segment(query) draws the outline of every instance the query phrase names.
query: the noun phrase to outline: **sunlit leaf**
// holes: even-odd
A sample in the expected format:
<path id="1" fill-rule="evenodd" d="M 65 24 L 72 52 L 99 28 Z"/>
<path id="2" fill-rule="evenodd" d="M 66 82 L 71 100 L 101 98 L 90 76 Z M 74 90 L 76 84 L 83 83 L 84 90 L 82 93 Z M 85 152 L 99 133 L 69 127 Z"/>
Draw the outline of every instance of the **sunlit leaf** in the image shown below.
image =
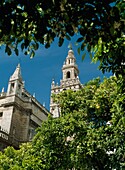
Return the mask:
<path id="1" fill-rule="evenodd" d="M 33 49 L 30 55 L 31 60 L 35 55 L 35 51 L 34 53 Z"/>
<path id="2" fill-rule="evenodd" d="M 77 50 L 77 51 L 80 56 L 81 48 L 80 46 Z"/>
<path id="3" fill-rule="evenodd" d="M 85 58 L 86 54 L 85 52 L 82 56 L 82 62 Z"/>

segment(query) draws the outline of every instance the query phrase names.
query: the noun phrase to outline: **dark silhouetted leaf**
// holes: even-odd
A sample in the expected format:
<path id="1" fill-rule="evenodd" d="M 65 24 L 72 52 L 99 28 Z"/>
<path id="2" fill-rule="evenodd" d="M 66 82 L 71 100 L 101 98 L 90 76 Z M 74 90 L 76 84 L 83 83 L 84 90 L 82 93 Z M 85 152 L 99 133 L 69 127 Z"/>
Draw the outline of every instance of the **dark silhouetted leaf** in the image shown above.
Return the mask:
<path id="1" fill-rule="evenodd" d="M 12 52 L 9 46 L 7 45 L 6 44 L 5 52 L 9 55 L 13 54 L 12 53 Z"/>
<path id="2" fill-rule="evenodd" d="M 83 37 L 79 37 L 81 38 L 78 38 L 76 42 L 81 42 L 85 39 Z"/>
<path id="3" fill-rule="evenodd" d="M 58 44 L 59 46 L 60 47 L 61 47 L 64 41 L 64 39 L 60 37 L 59 40 Z"/>

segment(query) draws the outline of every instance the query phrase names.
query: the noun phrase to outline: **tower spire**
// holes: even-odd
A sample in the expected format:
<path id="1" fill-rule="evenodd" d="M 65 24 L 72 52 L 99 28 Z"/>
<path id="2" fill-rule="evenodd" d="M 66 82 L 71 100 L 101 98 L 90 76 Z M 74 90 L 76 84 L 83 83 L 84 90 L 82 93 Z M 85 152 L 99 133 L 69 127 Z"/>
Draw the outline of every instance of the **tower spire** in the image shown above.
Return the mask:
<path id="1" fill-rule="evenodd" d="M 10 80 L 15 80 L 20 79 L 22 82 L 21 69 L 20 64 L 18 64 L 16 68 L 16 69 L 13 74 L 10 78 Z"/>
<path id="2" fill-rule="evenodd" d="M 82 86 L 80 82 L 79 77 L 78 78 L 79 72 L 78 67 L 76 63 L 76 59 L 74 55 L 74 50 L 73 52 L 71 42 L 68 47 L 69 48 L 67 57 L 66 58 L 62 67 L 62 79 L 60 81 L 60 85 L 56 85 L 54 81 L 52 82 L 51 87 L 50 105 L 50 111 L 53 115 L 53 117 L 60 117 L 61 112 L 60 112 L 61 110 L 59 109 L 61 109 L 58 103 L 56 103 L 53 99 L 53 94 L 58 94 L 62 91 L 65 90 L 70 89 L 74 91 L 76 91 L 82 88 Z"/>
<path id="3" fill-rule="evenodd" d="M 8 95 L 13 94 L 18 94 L 20 97 L 22 93 L 22 89 L 24 88 L 24 85 L 21 74 L 21 69 L 20 64 L 18 64 L 14 72 L 10 78 L 9 80 L 7 93 Z"/>

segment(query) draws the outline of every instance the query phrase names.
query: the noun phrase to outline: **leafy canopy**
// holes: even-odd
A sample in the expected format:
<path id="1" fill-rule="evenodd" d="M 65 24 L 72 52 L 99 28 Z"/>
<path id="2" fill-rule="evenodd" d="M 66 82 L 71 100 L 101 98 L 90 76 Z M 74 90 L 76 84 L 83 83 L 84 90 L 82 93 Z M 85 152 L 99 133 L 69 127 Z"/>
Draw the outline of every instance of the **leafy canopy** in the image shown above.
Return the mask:
<path id="1" fill-rule="evenodd" d="M 98 78 L 87 83 L 84 88 L 76 92 L 70 91 L 65 91 L 58 96 L 58 101 L 62 110 L 60 118 L 55 118 L 49 117 L 47 121 L 43 122 L 42 126 L 38 129 L 36 135 L 31 143 L 22 145 L 19 151 L 17 151 L 10 147 L 5 150 L 5 152 L 0 154 L 0 168 L 6 170 L 13 170 L 17 169 L 22 170 L 22 169 L 33 170 L 39 169 L 48 170 L 52 169 L 59 170 L 67 170 L 75 168 L 77 170 L 110 170 L 114 169 L 123 170 L 125 167 L 125 141 L 125 121 L 124 110 L 125 96 L 121 90 L 121 86 L 124 82 L 122 78 L 111 77 L 110 79 L 105 78 L 103 82 L 100 82 L 99 78 Z"/>
<path id="2" fill-rule="evenodd" d="M 91 55 L 89 56 L 93 57 L 93 61 L 100 61 L 100 68 L 103 72 L 111 70 L 116 73 L 124 74 L 123 64 L 125 61 L 125 9 L 125 0 L 76 0 L 75 3 L 71 0 L 37 0 L 33 1 L 25 0 L 19 1 L 21 0 L 12 1 L 14 0 L 1 0 L 0 5 L 0 45 L 4 44 L 6 46 L 4 51 L 11 55 L 13 49 L 18 56 L 19 52 L 19 44 L 26 55 L 29 54 L 31 58 L 35 55 L 35 50 L 39 49 L 39 44 L 43 44 L 48 49 L 55 38 L 59 38 L 58 44 L 59 46 L 63 45 L 64 39 L 72 40 L 70 38 L 76 34 L 79 35 L 77 41 L 79 45 L 78 52 L 84 51 L 85 46 L 90 53 L 94 52 L 96 56 Z"/>

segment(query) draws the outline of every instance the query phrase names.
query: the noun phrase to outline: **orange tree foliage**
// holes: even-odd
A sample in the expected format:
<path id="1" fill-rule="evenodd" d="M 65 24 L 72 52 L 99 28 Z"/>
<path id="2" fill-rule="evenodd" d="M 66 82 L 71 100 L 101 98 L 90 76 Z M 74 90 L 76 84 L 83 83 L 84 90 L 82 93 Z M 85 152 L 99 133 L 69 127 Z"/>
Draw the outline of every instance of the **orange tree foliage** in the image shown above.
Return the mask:
<path id="1" fill-rule="evenodd" d="M 111 170 L 109 169 L 123 170 L 125 167 L 125 118 L 123 106 L 124 106 L 125 96 L 121 91 L 121 88 L 119 88 L 123 82 L 123 78 L 112 77 L 108 79 L 105 78 L 101 84 L 99 79 L 92 80 L 85 85 L 84 88 L 79 91 L 75 92 L 69 91 L 65 91 L 58 96 L 58 101 L 62 110 L 61 117 L 57 118 L 49 117 L 47 121 L 43 122 L 42 126 L 38 129 L 36 135 L 31 143 L 22 145 L 19 151 L 17 151 L 12 148 L 7 148 L 3 154 L 0 154 L 0 169 L 6 170 L 13 170 L 17 169 L 20 170 L 24 169 L 31 170 L 41 169 L 45 170 L 49 170 L 53 169 L 58 170 L 67 170 L 75 168 L 77 170 Z"/>

